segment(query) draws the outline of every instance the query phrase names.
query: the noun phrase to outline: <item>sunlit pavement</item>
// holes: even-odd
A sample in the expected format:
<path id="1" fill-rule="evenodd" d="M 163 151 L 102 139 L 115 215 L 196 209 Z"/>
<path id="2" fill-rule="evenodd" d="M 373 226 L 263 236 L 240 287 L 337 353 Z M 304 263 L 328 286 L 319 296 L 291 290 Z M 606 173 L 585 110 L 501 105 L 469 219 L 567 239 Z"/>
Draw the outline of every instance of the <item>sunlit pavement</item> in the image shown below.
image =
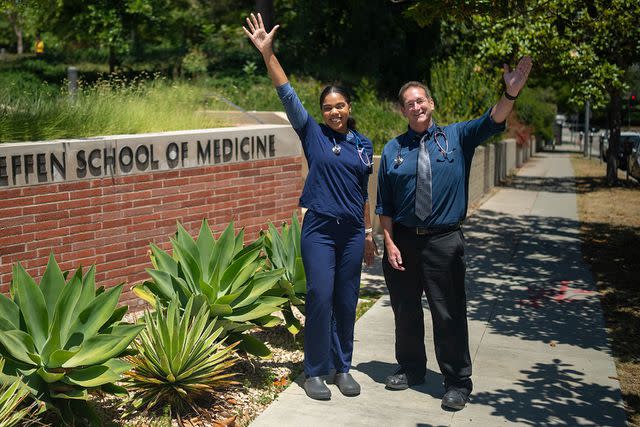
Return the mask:
<path id="1" fill-rule="evenodd" d="M 463 228 L 467 242 L 467 287 L 470 346 L 473 363 L 474 391 L 466 408 L 458 412 L 447 412 L 439 406 L 443 394 L 442 379 L 433 352 L 431 322 L 425 298 L 425 322 L 429 369 L 426 384 L 403 391 L 385 391 L 384 378 L 395 370 L 393 315 L 387 295 L 383 296 L 356 324 L 356 340 L 352 373 L 362 386 L 362 395 L 349 398 L 342 396 L 335 386 L 330 385 L 333 395 L 330 401 L 318 402 L 307 398 L 300 386 L 302 379 L 288 388 L 251 426 L 344 426 L 363 425 L 398 426 L 527 425 L 571 425 L 625 426 L 625 419 L 615 367 L 607 340 L 601 308 L 591 273 L 581 258 L 574 178 L 569 156 L 580 147 L 563 144 L 555 152 L 537 154 L 520 170 L 507 187 L 502 187 L 468 218 Z M 379 261 L 374 267 L 364 269 L 363 288 L 385 290 Z"/>

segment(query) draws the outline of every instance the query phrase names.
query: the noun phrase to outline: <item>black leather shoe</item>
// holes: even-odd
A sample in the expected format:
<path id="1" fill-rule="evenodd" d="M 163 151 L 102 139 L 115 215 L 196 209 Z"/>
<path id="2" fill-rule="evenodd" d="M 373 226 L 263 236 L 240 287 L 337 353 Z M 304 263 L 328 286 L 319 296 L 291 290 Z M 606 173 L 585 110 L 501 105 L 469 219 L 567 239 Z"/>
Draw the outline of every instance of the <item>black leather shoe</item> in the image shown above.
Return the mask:
<path id="1" fill-rule="evenodd" d="M 334 377 L 333 383 L 337 386 L 343 395 L 348 396 L 355 396 L 359 395 L 361 391 L 361 387 L 349 373 L 336 373 Z"/>
<path id="2" fill-rule="evenodd" d="M 464 408 L 469 399 L 468 395 L 461 391 L 452 387 L 451 389 L 447 390 L 445 394 L 442 399 L 442 407 L 449 409 L 456 410 L 460 410 Z"/>
<path id="3" fill-rule="evenodd" d="M 313 399 L 318 400 L 329 400 L 331 397 L 331 393 L 329 389 L 324 382 L 320 376 L 306 378 L 305 382 L 303 387 L 307 396 Z"/>
<path id="4" fill-rule="evenodd" d="M 422 384 L 425 382 L 424 376 L 417 376 L 412 374 L 408 374 L 400 370 L 393 375 L 386 377 L 385 384 L 387 388 L 395 390 L 404 390 L 410 387 L 410 386 Z"/>

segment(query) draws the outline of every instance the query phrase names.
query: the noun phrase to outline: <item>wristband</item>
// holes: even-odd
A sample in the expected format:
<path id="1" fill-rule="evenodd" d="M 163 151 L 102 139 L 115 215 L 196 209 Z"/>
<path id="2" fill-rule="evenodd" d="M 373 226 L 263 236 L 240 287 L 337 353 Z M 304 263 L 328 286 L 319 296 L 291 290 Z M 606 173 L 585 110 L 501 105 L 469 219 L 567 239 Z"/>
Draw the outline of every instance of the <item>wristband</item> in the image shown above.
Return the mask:
<path id="1" fill-rule="evenodd" d="M 367 234 L 371 234 L 373 229 L 372 228 L 372 227 L 368 228 L 365 228 L 365 235 Z"/>
<path id="2" fill-rule="evenodd" d="M 504 94 L 505 98 L 511 101 L 515 101 L 518 98 L 519 94 L 518 94 L 515 96 L 510 95 L 505 89 Z"/>

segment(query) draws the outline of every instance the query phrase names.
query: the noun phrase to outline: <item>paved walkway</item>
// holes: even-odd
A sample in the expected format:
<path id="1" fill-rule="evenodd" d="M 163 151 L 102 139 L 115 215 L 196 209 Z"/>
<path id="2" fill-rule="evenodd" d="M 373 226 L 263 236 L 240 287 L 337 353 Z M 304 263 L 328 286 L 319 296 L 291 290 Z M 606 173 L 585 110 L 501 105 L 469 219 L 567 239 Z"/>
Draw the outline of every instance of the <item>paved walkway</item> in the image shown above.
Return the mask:
<path id="1" fill-rule="evenodd" d="M 568 153 L 538 154 L 523 167 L 508 187 L 502 187 L 467 219 L 464 229 L 467 241 L 469 329 L 475 388 L 470 403 L 460 412 L 449 412 L 441 409 L 442 381 L 433 352 L 430 315 L 425 316 L 429 369 L 425 385 L 402 391 L 385 391 L 384 378 L 395 370 L 393 314 L 386 294 L 356 324 L 356 340 L 352 373 L 362 386 L 362 395 L 352 398 L 345 397 L 332 385 L 333 400 L 320 402 L 307 398 L 300 386 L 301 380 L 291 386 L 253 423 L 252 427 L 275 426 L 423 426 L 571 425 L 625 426 L 625 419 L 615 367 L 605 333 L 601 309 L 591 274 L 581 257 L 574 179 Z M 363 286 L 385 289 L 379 264 L 363 275 Z"/>

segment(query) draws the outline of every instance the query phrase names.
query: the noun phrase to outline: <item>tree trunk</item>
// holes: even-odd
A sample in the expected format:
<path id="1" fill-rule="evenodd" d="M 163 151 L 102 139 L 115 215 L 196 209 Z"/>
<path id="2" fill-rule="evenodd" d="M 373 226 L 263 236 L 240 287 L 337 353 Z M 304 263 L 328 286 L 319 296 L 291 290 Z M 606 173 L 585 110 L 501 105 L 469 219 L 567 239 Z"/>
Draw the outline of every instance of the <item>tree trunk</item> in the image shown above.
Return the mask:
<path id="1" fill-rule="evenodd" d="M 274 24 L 273 0 L 256 0 L 256 9 L 262 16 L 266 31 L 269 32 L 272 28 Z"/>
<path id="2" fill-rule="evenodd" d="M 24 53 L 23 38 L 23 32 L 21 22 L 17 12 L 7 12 L 7 17 L 11 25 L 16 36 L 16 51 L 19 55 Z"/>
<path id="3" fill-rule="evenodd" d="M 622 97 L 620 90 L 616 89 L 610 91 L 609 119 L 610 127 L 609 146 L 606 175 L 606 179 L 609 186 L 615 186 L 617 182 L 618 152 L 620 144 L 621 113 Z"/>
<path id="4" fill-rule="evenodd" d="M 14 28 L 15 34 L 16 32 L 17 42 L 17 54 L 21 54 L 20 55 L 24 53 L 23 38 L 23 33 L 21 28 Z"/>
<path id="5" fill-rule="evenodd" d="M 109 73 L 114 73 L 116 65 L 117 65 L 117 60 L 114 47 L 110 45 L 109 50 L 109 56 L 108 60 L 109 68 Z"/>

